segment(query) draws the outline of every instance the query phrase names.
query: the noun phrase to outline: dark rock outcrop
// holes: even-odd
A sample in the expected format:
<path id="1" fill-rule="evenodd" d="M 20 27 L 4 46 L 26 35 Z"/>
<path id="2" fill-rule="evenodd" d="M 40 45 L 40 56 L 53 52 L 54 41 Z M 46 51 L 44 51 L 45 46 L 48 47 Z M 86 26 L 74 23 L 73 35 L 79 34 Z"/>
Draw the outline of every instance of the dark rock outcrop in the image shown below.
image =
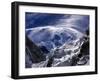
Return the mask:
<path id="1" fill-rule="evenodd" d="M 42 61 L 46 60 L 46 57 L 38 46 L 36 45 L 26 36 L 26 56 L 28 56 L 31 62 L 34 63 L 38 63 Z M 27 65 L 29 66 L 28 63 Z M 26 63 L 27 63 L 27 62 L 26 61 Z"/>

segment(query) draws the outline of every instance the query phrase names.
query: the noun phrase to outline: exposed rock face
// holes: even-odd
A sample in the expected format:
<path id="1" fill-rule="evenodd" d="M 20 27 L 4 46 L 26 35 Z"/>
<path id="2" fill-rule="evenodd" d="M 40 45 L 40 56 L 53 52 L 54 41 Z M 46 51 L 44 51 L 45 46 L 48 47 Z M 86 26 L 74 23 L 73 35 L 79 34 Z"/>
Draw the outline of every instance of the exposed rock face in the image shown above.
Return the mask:
<path id="1" fill-rule="evenodd" d="M 26 59 L 29 60 L 30 58 L 29 65 L 27 63 L 26 67 L 31 67 L 31 64 L 34 63 L 38 63 L 42 61 L 46 60 L 46 57 L 38 46 L 36 46 L 26 35 Z M 27 62 L 27 61 L 26 60 L 26 62 Z"/>
<path id="2" fill-rule="evenodd" d="M 27 35 L 26 40 L 26 56 L 28 56 L 29 57 L 25 59 L 27 60 L 26 62 L 26 66 L 29 67 L 52 67 L 67 66 L 71 66 L 84 65 L 88 65 L 89 63 L 89 40 L 88 33 L 89 35 L 88 31 L 89 32 L 87 29 L 86 34 L 82 33 L 77 30 L 70 27 L 71 28 L 63 27 L 57 27 L 59 28 L 53 27 L 37 27 L 39 28 L 29 29 L 31 30 L 26 30 L 26 32 L 30 31 L 31 32 Z"/>
<path id="3" fill-rule="evenodd" d="M 87 37 L 84 38 L 85 40 L 82 46 L 81 47 L 80 54 L 78 55 L 79 59 L 78 63 L 76 64 L 81 65 L 89 64 L 89 54 L 90 56 L 89 49 L 89 42 L 90 44 L 89 39 L 89 29 L 86 31 Z"/>

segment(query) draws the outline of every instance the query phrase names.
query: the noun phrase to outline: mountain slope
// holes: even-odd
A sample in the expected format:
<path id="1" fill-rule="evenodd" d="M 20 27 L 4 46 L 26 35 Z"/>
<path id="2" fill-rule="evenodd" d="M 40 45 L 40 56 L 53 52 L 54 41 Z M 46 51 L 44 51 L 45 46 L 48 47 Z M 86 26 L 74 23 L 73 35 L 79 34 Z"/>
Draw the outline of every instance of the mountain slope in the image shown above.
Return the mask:
<path id="1" fill-rule="evenodd" d="M 26 34 L 30 40 L 38 46 L 44 54 L 45 56 L 46 54 L 46 60 L 44 61 L 42 61 L 38 63 L 32 64 L 34 68 L 35 67 L 43 67 L 45 66 L 46 68 L 46 65 L 50 67 L 51 66 L 73 66 L 78 64 L 78 61 L 81 66 L 83 62 L 79 62 L 82 57 L 78 57 L 79 55 L 81 56 L 80 53 L 83 54 L 85 53 L 81 53 L 82 45 L 85 43 L 87 36 L 86 34 L 82 33 L 75 29 L 70 27 L 64 27 L 44 26 L 46 27 L 42 27 L 32 28 L 26 29 Z"/>

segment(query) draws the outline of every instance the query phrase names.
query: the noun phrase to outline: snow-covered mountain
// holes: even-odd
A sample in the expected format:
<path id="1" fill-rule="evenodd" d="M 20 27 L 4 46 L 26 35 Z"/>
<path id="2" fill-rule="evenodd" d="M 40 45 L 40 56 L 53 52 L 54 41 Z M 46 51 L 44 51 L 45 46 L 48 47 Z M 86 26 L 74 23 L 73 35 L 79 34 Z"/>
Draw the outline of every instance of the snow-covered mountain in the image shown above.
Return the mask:
<path id="1" fill-rule="evenodd" d="M 35 44 L 36 44 L 37 47 L 39 47 L 45 56 L 46 60 L 40 61 L 42 62 L 35 63 L 31 63 L 31 67 L 48 67 L 65 66 L 71 66 L 80 65 L 84 65 L 90 63 L 88 62 L 89 60 L 89 55 L 87 51 L 88 51 L 90 50 L 82 51 L 85 49 L 81 48 L 85 45 L 84 44 L 88 45 L 89 40 L 87 35 L 83 33 L 72 27 L 62 27 L 56 26 L 58 27 L 54 26 L 46 26 L 42 27 L 30 28 L 26 29 L 26 34 L 29 39 Z"/>

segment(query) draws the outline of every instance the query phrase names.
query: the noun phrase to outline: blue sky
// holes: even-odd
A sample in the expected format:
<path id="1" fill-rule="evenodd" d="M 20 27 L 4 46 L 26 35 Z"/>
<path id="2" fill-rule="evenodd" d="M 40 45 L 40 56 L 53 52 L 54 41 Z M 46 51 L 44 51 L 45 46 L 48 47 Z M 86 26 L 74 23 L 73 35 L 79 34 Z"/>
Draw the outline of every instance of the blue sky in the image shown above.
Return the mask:
<path id="1" fill-rule="evenodd" d="M 62 26 L 61 27 L 63 26 L 68 27 L 73 27 L 81 31 L 84 31 L 89 28 L 89 16 L 87 15 L 80 15 L 76 14 L 78 15 L 71 14 L 73 15 L 69 14 L 56 14 L 42 13 L 34 13 L 26 12 L 25 19 L 25 21 L 26 29 L 31 28 L 43 26 L 57 26 L 55 27 L 60 26 L 58 27 Z"/>

